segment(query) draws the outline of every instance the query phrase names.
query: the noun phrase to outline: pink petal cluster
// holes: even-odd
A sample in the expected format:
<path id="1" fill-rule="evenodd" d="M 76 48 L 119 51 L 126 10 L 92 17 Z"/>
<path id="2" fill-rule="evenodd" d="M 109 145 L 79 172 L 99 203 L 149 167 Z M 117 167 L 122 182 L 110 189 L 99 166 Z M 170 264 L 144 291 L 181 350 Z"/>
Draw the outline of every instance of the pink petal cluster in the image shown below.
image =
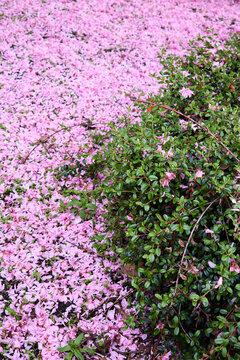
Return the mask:
<path id="1" fill-rule="evenodd" d="M 165 175 L 163 179 L 161 180 L 160 181 L 163 187 L 168 186 L 169 186 L 169 182 L 174 179 L 176 178 L 176 174 L 171 172 L 165 172 Z"/>
<path id="2" fill-rule="evenodd" d="M 239 275 L 240 271 L 240 267 L 238 262 L 232 259 L 231 262 L 230 268 L 230 272 L 234 272 L 233 271 L 238 273 Z"/>
<path id="3" fill-rule="evenodd" d="M 205 173 L 206 172 L 201 171 L 203 170 L 197 169 L 195 176 L 195 178 L 202 178 Z"/>
<path id="4" fill-rule="evenodd" d="M 170 360 L 171 358 L 172 352 L 170 351 L 165 354 L 157 357 L 157 360 Z"/>
<path id="5" fill-rule="evenodd" d="M 205 232 L 207 234 L 214 234 L 214 231 L 210 229 L 206 229 Z"/>
<path id="6" fill-rule="evenodd" d="M 206 0 L 194 1 L 194 12 L 191 1 L 159 0 L 148 1 L 142 0 L 119 1 L 113 0 L 57 0 L 5 0 L 0 2 L 0 210 L 1 217 L 0 246 L 1 277 L 0 282 L 0 358 L 16 360 L 27 360 L 31 358 L 46 360 L 59 360 L 65 357 L 56 350 L 75 338 L 79 329 L 97 335 L 104 332 L 109 340 L 109 351 L 106 357 L 110 360 L 127 358 L 120 353 L 135 350 L 140 341 L 149 344 L 139 329 L 122 331 L 124 320 L 131 310 L 126 301 L 114 302 L 127 296 L 129 290 L 123 285 L 127 275 L 114 279 L 120 264 L 99 257 L 92 245 L 91 237 L 104 231 L 101 204 L 98 204 L 98 212 L 93 223 L 92 218 L 84 220 L 64 208 L 64 204 L 73 199 L 73 194 L 63 198 L 62 192 L 68 189 L 82 190 L 91 189 L 93 185 L 81 171 L 75 178 L 68 177 L 57 180 L 54 174 L 54 169 L 77 160 L 80 152 L 92 153 L 86 161 L 90 163 L 95 150 L 92 146 L 87 123 L 92 121 L 92 127 L 108 129 L 108 123 L 128 114 L 129 99 L 124 93 L 134 93 L 135 89 L 148 93 L 158 93 L 159 87 L 157 80 L 148 75 L 161 70 L 157 56 L 160 47 L 166 47 L 168 54 L 183 55 L 188 41 L 199 34 L 206 34 L 207 29 L 214 27 L 221 41 L 226 39 L 229 32 L 239 31 L 239 23 L 233 20 L 240 17 L 240 8 L 238 4 L 233 5 L 227 0 L 210 2 Z M 175 174 L 166 171 L 162 186 L 167 186 Z M 132 115 L 132 121 L 139 121 L 137 110 Z M 191 96 L 191 90 L 185 89 L 182 95 Z M 171 356 L 166 348 L 165 359 Z M 64 131 L 63 125 L 70 130 Z"/>
<path id="7" fill-rule="evenodd" d="M 187 98 L 192 96 L 193 94 L 194 96 L 194 92 L 188 88 L 184 88 L 179 91 L 184 98 Z"/>

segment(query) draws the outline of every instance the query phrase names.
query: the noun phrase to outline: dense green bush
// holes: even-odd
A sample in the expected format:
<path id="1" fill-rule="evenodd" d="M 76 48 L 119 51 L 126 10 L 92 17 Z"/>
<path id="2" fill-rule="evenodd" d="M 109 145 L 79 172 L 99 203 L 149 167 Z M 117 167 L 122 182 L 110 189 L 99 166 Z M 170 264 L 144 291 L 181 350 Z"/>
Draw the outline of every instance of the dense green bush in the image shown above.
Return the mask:
<path id="1" fill-rule="evenodd" d="M 139 275 L 132 280 L 132 285 L 136 290 L 135 306 L 139 316 L 128 319 L 128 326 L 143 325 L 154 337 L 154 355 L 161 354 L 161 345 L 168 343 L 169 350 L 179 352 L 178 359 L 240 359 L 240 312 L 239 215 L 239 193 L 237 184 L 240 172 L 240 127 L 239 123 L 240 105 L 240 39 L 238 34 L 223 43 L 215 41 L 214 37 L 200 38 L 191 42 L 188 54 L 183 58 L 166 56 L 164 51 L 159 55 L 163 70 L 156 77 L 160 85 L 159 94 L 135 99 L 135 104 L 141 111 L 141 122 L 132 122 L 126 117 L 119 121 L 118 127 L 112 123 L 112 130 L 100 133 L 92 132 L 92 138 L 99 150 L 93 157 L 91 165 L 87 165 L 82 156 L 78 164 L 63 169 L 66 175 L 73 174 L 78 170 L 85 170 L 85 176 L 92 177 L 96 188 L 88 194 L 89 200 L 81 196 L 75 205 L 83 205 L 93 212 L 95 205 L 87 206 L 90 202 L 96 204 L 104 201 L 106 230 L 114 234 L 106 241 L 105 233 L 96 237 L 97 247 L 102 252 L 108 244 L 118 253 L 125 264 L 135 264 Z M 97 176 L 100 172 L 103 178 L 100 182 Z M 74 212 L 78 208 L 71 203 Z"/>

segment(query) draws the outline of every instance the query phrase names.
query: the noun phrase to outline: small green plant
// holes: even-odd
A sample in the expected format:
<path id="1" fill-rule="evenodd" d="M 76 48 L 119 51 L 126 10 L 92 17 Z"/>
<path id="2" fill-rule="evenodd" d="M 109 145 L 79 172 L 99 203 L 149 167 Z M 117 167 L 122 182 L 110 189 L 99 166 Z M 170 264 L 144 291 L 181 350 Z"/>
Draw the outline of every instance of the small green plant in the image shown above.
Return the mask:
<path id="1" fill-rule="evenodd" d="M 217 42 L 213 36 L 199 38 L 191 42 L 188 54 L 183 58 L 166 56 L 164 51 L 159 55 L 162 69 L 158 75 L 154 74 L 160 85 L 159 94 L 135 99 L 135 106 L 139 107 L 141 121 L 132 122 L 128 117 L 121 119 L 117 125 L 111 123 L 111 130 L 104 132 L 92 132 L 92 138 L 99 150 L 92 158 L 92 164 L 87 165 L 83 158 L 89 154 L 82 155 L 78 163 L 64 170 L 65 176 L 84 170 L 85 176 L 93 179 L 94 191 L 86 192 L 89 200 L 77 203 L 84 207 L 84 202 L 96 205 L 101 203 L 104 209 L 106 233 L 95 236 L 96 247 L 103 252 L 108 246 L 119 254 L 123 263 L 135 265 L 139 275 L 133 278 L 132 285 L 136 290 L 135 306 L 137 315 L 127 321 L 130 326 L 141 325 L 154 337 L 153 356 L 161 355 L 164 340 L 175 357 L 185 359 L 239 359 L 240 339 L 240 306 L 239 219 L 240 134 L 239 116 L 240 112 L 240 36 L 235 35 L 225 42 Z M 107 230 L 113 235 L 106 240 Z M 75 208 L 75 202 L 69 204 Z"/>
<path id="2" fill-rule="evenodd" d="M 74 340 L 69 340 L 68 345 L 58 349 L 59 352 L 62 353 L 67 353 L 64 359 L 66 360 L 70 360 L 74 357 L 77 359 L 83 360 L 86 359 L 86 354 L 91 355 L 92 355 L 95 353 L 94 349 L 88 347 L 83 345 L 82 343 L 85 341 L 83 332 Z"/>

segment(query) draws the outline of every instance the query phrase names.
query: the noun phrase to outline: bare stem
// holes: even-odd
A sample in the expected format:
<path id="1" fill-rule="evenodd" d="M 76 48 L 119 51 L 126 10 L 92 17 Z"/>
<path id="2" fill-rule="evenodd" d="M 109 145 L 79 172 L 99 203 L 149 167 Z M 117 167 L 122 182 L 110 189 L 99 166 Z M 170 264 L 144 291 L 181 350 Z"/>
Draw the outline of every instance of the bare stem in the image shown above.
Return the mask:
<path id="1" fill-rule="evenodd" d="M 174 293 L 173 292 L 173 296 L 170 307 L 172 307 L 175 296 L 177 292 L 178 284 L 182 268 L 182 263 L 183 265 L 184 258 L 186 254 L 188 246 L 197 227 L 202 218 L 208 210 L 213 204 L 214 203 L 220 199 L 218 198 L 214 200 L 206 207 L 206 208 L 201 215 L 195 224 L 190 234 L 186 244 L 184 250 L 179 267 L 179 270 L 177 276 Z"/>
<path id="2" fill-rule="evenodd" d="M 217 137 L 206 127 L 195 120 L 189 116 L 184 114 L 181 112 L 162 103 L 161 102 L 156 104 L 146 100 L 136 99 L 138 98 L 131 97 L 131 100 L 136 101 L 142 103 L 150 104 L 150 105 L 155 107 L 156 106 L 167 109 L 167 110 L 172 111 L 184 117 L 195 124 L 197 127 L 205 131 L 206 132 L 220 144 L 227 152 L 231 154 L 234 159 L 239 163 L 240 163 L 240 161 L 234 153 Z"/>

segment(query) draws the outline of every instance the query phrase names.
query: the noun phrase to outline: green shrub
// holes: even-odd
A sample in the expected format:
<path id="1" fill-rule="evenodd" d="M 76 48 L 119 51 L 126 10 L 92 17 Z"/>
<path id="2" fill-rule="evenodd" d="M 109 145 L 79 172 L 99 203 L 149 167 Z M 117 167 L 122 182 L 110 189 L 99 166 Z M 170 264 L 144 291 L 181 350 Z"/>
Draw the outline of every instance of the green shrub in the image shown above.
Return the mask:
<path id="1" fill-rule="evenodd" d="M 135 264 L 139 275 L 132 280 L 132 285 L 136 290 L 135 306 L 138 316 L 128 319 L 129 326 L 141 325 L 154 336 L 154 355 L 161 354 L 161 347 L 164 342 L 173 353 L 179 351 L 183 359 L 239 359 L 240 339 L 240 313 L 239 214 L 239 193 L 237 184 L 240 168 L 239 114 L 240 94 L 240 39 L 238 34 L 223 43 L 217 42 L 214 37 L 203 37 L 191 42 L 188 54 L 183 58 L 166 56 L 163 50 L 159 56 L 163 69 L 156 77 L 160 85 L 159 94 L 135 100 L 135 104 L 140 110 L 141 121 L 133 123 L 126 117 L 119 121 L 118 126 L 112 124 L 112 130 L 100 133 L 92 132 L 92 137 L 99 150 L 93 157 L 91 165 L 84 165 L 84 160 L 70 167 L 68 174 L 76 169 L 85 170 L 86 175 L 94 179 L 95 189 L 88 194 L 95 205 L 104 201 L 106 230 L 114 233 L 107 243 L 119 254 L 124 264 Z M 107 246 L 103 235 L 95 238 L 97 248 L 103 251 Z M 96 176 L 100 171 L 103 181 Z"/>
<path id="2" fill-rule="evenodd" d="M 71 360 L 74 356 L 76 359 L 85 360 L 86 358 L 84 354 L 92 355 L 95 353 L 94 349 L 84 346 L 83 345 L 85 339 L 84 338 L 84 334 L 82 333 L 74 340 L 69 340 L 68 345 L 58 349 L 59 352 L 62 353 L 67 353 L 65 356 L 64 360 Z"/>

